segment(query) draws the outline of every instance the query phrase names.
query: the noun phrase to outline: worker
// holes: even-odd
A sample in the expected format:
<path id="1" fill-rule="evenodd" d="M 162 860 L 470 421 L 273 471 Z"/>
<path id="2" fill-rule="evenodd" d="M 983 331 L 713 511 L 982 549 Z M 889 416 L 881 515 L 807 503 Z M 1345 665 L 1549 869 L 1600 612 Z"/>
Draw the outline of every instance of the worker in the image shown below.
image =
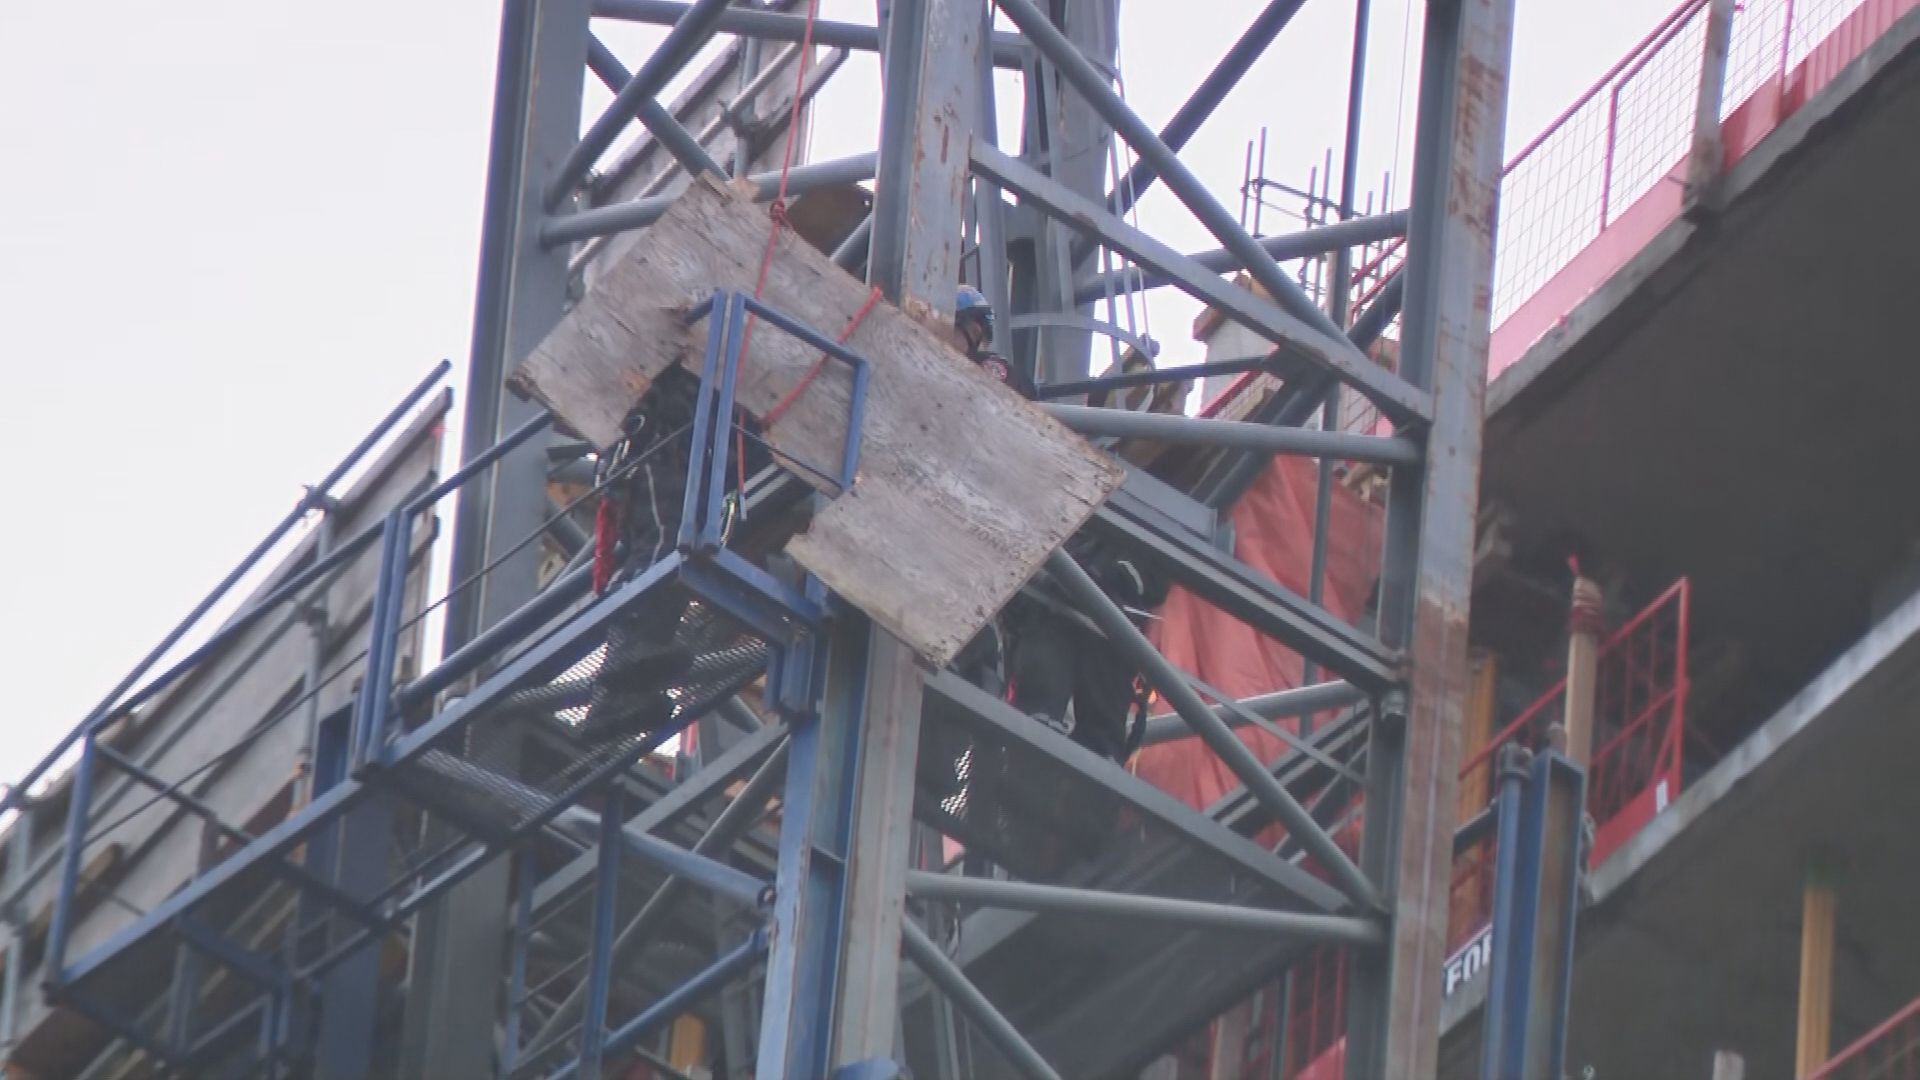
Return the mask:
<path id="1" fill-rule="evenodd" d="M 993 348 L 994 314 L 991 305 L 983 293 L 975 287 L 962 285 L 958 291 L 955 307 L 954 326 L 964 352 L 974 363 L 1031 401 L 1035 396 L 1034 384 L 1027 376 Z"/>
<path id="2" fill-rule="evenodd" d="M 699 378 L 676 365 L 660 375 L 623 421 L 624 439 L 600 458 L 597 480 L 606 483 L 598 526 L 595 585 L 600 592 L 644 572 L 675 551 L 681 529 L 692 453 L 692 429 L 700 387 Z M 670 585 L 639 601 L 609 624 L 605 654 L 577 735 L 595 741 L 656 730 L 672 718 L 674 703 L 667 690 L 681 682 L 693 668 L 692 651 L 678 638 L 689 600 L 686 589 Z M 735 419 L 751 437 L 734 442 L 745 447 L 745 469 L 727 468 L 725 505 L 729 513 L 739 497 L 737 479 L 741 472 L 757 472 L 771 460 L 746 414 L 737 412 Z"/>
<path id="3" fill-rule="evenodd" d="M 1032 398 L 1031 385 L 1017 372 L 1012 363 L 993 350 L 994 314 L 990 303 L 979 289 L 962 284 L 957 291 L 953 327 L 957 347 L 978 366 L 1025 396 Z M 1003 697 L 1005 689 L 1005 654 L 1003 637 L 996 619 L 989 621 L 955 657 L 950 665 L 956 674 L 996 697 Z"/>
<path id="4" fill-rule="evenodd" d="M 1007 697 L 1015 707 L 1100 755 L 1122 763 L 1136 749 L 1144 728 L 1146 694 L 1135 672 L 1118 651 L 1062 599 L 1049 597 L 1044 591 L 1015 597 L 1001 617 L 989 623 L 957 656 L 954 671 L 988 692 Z M 1105 592 L 1140 626 L 1165 599 L 1168 584 L 1131 560 L 1117 556 L 1087 535 L 1072 539 L 1066 547 Z M 1029 399 L 1036 397 L 1032 381 L 992 348 L 994 321 L 992 306 L 978 289 L 962 285 L 956 297 L 954 327 L 968 358 Z"/>
<path id="5" fill-rule="evenodd" d="M 1114 644 L 1104 638 L 1089 620 L 1043 584 L 1009 606 L 1006 624 L 1010 702 L 1016 709 L 1065 734 L 1085 748 L 1122 764 L 1132 755 L 1143 737 L 1148 695 L 1138 673 Z M 1136 626 L 1144 630 L 1155 609 L 1165 602 L 1170 583 L 1141 561 L 1126 557 L 1086 533 L 1070 539 L 1065 549 Z"/>

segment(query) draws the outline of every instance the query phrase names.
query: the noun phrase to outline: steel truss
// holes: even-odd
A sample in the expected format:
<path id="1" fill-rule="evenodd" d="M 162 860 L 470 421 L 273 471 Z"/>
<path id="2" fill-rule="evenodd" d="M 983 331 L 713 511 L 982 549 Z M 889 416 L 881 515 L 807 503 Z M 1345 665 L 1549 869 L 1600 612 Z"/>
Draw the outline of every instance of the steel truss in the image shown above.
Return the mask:
<path id="1" fill-rule="evenodd" d="M 882 26 L 814 25 L 815 44 L 884 54 L 879 151 L 795 169 L 787 192 L 874 178 L 875 210 L 838 253 L 898 301 L 948 311 L 967 241 L 981 249 L 972 274 L 1008 317 L 1071 330 L 1038 335 L 1055 398 L 1139 384 L 1159 376 L 1090 377 L 1080 305 L 1113 288 L 1178 287 L 1266 338 L 1273 352 L 1240 365 L 1286 380 L 1274 407 L 1241 424 L 1054 405 L 1062 421 L 1091 435 L 1144 437 L 1218 450 L 1199 496 L 1135 474 L 1088 526 L 1328 673 L 1328 682 L 1275 700 L 1229 701 L 1168 662 L 1071 558 L 1056 552 L 1044 576 L 1172 706 L 1153 738 L 1183 724 L 1234 772 L 1244 789 L 1210 810 L 1194 810 L 947 673 L 923 674 L 897 644 L 805 580 L 773 573 L 753 551 L 808 494 L 777 473 L 748 486 L 740 535 L 723 538 L 721 497 L 732 433 L 732 361 L 750 316 L 865 371 L 861 358 L 746 296 L 714 299 L 680 552 L 593 600 L 578 568 L 541 591 L 507 541 L 543 524 L 542 418 L 499 392 L 504 371 L 563 316 L 569 279 L 614 236 L 657 219 L 669 193 L 600 202 L 590 182 L 606 153 L 637 121 L 684 172 L 734 172 L 656 96 L 717 32 L 791 43 L 807 31 L 801 13 L 734 9 L 726 1 L 506 0 L 469 418 L 470 461 L 380 529 L 381 577 L 361 694 L 323 725 L 321 778 L 310 804 L 258 837 L 221 823 L 233 849 L 188 886 L 105 942 L 69 949 L 95 775 L 119 768 L 196 814 L 190 795 L 103 744 L 98 718 L 83 727 L 49 967 L 54 995 L 176 1069 L 363 1070 L 380 975 L 374 945 L 410 931 L 416 948 L 408 1028 L 501 1032 L 486 1061 L 426 1037 L 409 1064 L 422 1074 L 596 1077 L 687 1012 L 742 1022 L 719 998 L 757 985 L 758 1026 L 724 1040 L 760 1076 L 884 1075 L 887 1061 L 969 1028 L 1023 1076 L 1102 1075 L 1141 1065 L 1319 942 L 1350 947 L 1349 1077 L 1434 1073 L 1487 336 L 1492 230 L 1513 0 L 1434 0 L 1428 6 L 1411 208 L 1265 241 L 1249 236 L 1176 153 L 1301 4 L 1274 0 L 1162 133 L 1132 112 L 1095 59 L 1116 0 L 1069 0 L 1063 26 L 1029 0 L 994 0 L 1018 34 L 993 31 L 986 0 L 891 0 Z M 1374 463 L 1391 475 L 1377 625 L 1358 627 L 1240 563 L 1205 526 L 1242 476 L 1276 453 Z M 667 726 L 589 748 L 563 731 L 619 619 L 681 601 L 699 662 Z M 416 518 L 457 489 L 456 578 L 487 577 L 455 610 L 446 661 L 404 684 L 395 663 Z M 1312 304 L 1279 262 L 1405 231 L 1406 271 L 1350 324 Z M 665 793 L 636 781 L 635 762 L 711 712 L 746 731 Z M 1218 239 L 1219 251 L 1182 255 L 1120 216 L 1152 182 L 1164 183 Z M 990 138 L 994 67 L 1018 67 L 1028 80 L 1028 155 L 1011 157 Z M 1300 424 L 1340 385 L 1354 387 L 1394 423 L 1390 438 L 1302 430 Z M 1140 162 L 1112 192 L 1048 155 L 1092 133 L 1124 139 Z M 1231 728 L 1352 704 L 1278 761 L 1258 761 Z M 589 32 L 590 17 L 672 22 L 658 51 L 630 71 Z M 279 943 L 227 932 L 262 889 L 294 896 L 295 912 Z M 173 1006 L 126 999 L 124 975 L 176 956 Z M 580 129 L 578 93 L 589 73 L 620 86 L 606 112 Z M 1398 313 L 1403 347 L 1397 372 L 1373 363 L 1365 348 Z M 256 991 L 196 1009 L 207 964 Z M 383 841 L 421 814 L 434 822 L 417 848 L 390 859 Z M 913 821 L 966 847 L 957 863 L 931 857 Z M 463 933 L 510 942 L 505 964 L 456 944 Z M 1366 813 L 1357 852 L 1335 840 L 1361 794 Z M 825 469 L 851 485 L 860 428 L 856 407 L 843 460 Z M 731 698 L 762 678 L 764 717 Z M 1096 273 L 1101 249 L 1127 265 Z M 1258 292 L 1219 276 L 1245 270 Z"/>

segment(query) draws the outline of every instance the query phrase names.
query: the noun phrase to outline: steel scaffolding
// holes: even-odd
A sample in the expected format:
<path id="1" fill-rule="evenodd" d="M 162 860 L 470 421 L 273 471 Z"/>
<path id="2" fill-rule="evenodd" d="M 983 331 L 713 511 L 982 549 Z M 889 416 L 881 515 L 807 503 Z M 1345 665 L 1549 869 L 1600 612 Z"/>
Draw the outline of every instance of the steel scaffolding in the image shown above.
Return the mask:
<path id="1" fill-rule="evenodd" d="M 1348 945 L 1347 1076 L 1433 1076 L 1453 844 L 1495 211 L 1513 0 L 1433 0 L 1427 5 L 1409 209 L 1256 240 L 1178 153 L 1302 4 L 1273 0 L 1161 132 L 1130 109 L 1109 74 L 1116 0 L 883 0 L 878 26 L 808 22 L 804 4 L 733 9 L 726 0 L 505 0 L 461 469 L 328 557 L 336 562 L 378 544 L 380 580 L 353 704 L 320 719 L 312 799 L 259 835 L 221 819 L 178 782 L 117 754 L 103 734 L 130 680 L 82 728 L 47 967 L 49 992 L 168 1068 L 192 1074 L 368 1076 L 375 1045 L 399 1044 L 397 1075 L 602 1077 L 689 1011 L 718 1018 L 731 1076 L 881 1076 L 908 1062 L 924 1075 L 1109 1075 L 1140 1067 L 1321 943 Z M 683 528 L 677 553 L 595 598 L 579 564 L 543 583 L 531 538 L 553 528 L 549 418 L 504 390 L 507 372 L 565 316 L 578 277 L 672 203 L 666 189 L 609 199 L 597 168 L 636 121 L 683 172 L 745 174 L 751 152 L 724 162 L 657 95 L 715 35 L 882 53 L 878 151 L 794 169 L 787 193 L 872 179 L 872 214 L 835 253 L 894 301 L 948 313 L 963 276 L 982 286 L 1052 399 L 1221 371 L 1261 371 L 1283 380 L 1273 407 L 1243 423 L 1049 404 L 1073 430 L 1207 448 L 1212 465 L 1190 491 L 1134 471 L 1086 527 L 1303 658 L 1326 682 L 1266 698 L 1234 702 L 1169 662 L 1071 557 L 1056 551 L 1044 576 L 1172 708 L 1149 726 L 1152 741 L 1195 734 L 1243 786 L 1215 808 L 1193 809 L 949 672 L 925 672 L 902 644 L 754 543 L 812 492 L 777 468 L 748 482 L 730 535 L 721 496 L 733 452 L 731 371 L 749 315 L 865 371 L 865 359 L 748 296 L 715 295 Z M 1376 621 L 1364 627 L 1334 615 L 1319 599 L 1331 518 L 1321 500 L 1310 595 L 1280 587 L 1219 542 L 1218 512 L 1274 454 L 1372 463 L 1390 476 Z M 225 844 L 188 885 L 105 940 L 73 941 L 98 774 L 123 770 L 217 831 Z M 1094 378 L 1091 303 L 1111 290 L 1177 287 L 1272 343 L 1258 361 Z M 694 669 L 674 686 L 671 723 L 602 743 L 581 733 L 596 674 L 618 663 L 612 628 L 662 604 L 678 610 Z M 397 665 L 423 576 L 411 543 L 429 506 L 458 492 L 443 662 L 418 674 Z M 1323 310 L 1277 262 L 1405 234 L 1405 268 L 1351 319 L 1344 290 Z M 1213 233 L 1218 251 L 1181 254 L 1123 216 L 1157 182 Z M 1342 708 L 1277 761 L 1259 760 L 1234 728 Z M 631 72 L 591 32 L 597 18 L 671 25 L 663 43 Z M 1017 157 L 992 136 L 995 68 L 1023 73 L 1028 129 Z M 1391 436 L 1302 427 L 1344 385 L 1379 409 Z M 641 759 L 698 726 L 701 766 L 660 785 L 639 774 Z M 1066 149 L 1119 137 L 1139 158 L 1112 191 Z M 619 86 L 605 113 L 581 124 L 587 74 Z M 1375 363 L 1366 349 L 1399 316 L 1398 370 Z M 379 946 L 393 938 L 409 944 L 403 1003 Z M 851 486 L 861 427 L 856 407 L 836 481 Z M 274 922 L 254 914 L 268 896 L 286 896 L 292 913 Z M 1357 851 L 1335 835 L 1350 820 L 1364 822 Z M 391 1009 L 404 1008 L 404 1032 L 380 1034 Z"/>

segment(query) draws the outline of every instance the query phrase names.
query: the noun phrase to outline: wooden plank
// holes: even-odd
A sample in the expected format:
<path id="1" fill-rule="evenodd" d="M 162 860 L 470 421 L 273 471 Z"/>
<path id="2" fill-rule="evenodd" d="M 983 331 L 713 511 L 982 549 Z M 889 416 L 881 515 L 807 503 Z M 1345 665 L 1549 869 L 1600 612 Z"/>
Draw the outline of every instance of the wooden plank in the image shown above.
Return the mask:
<path id="1" fill-rule="evenodd" d="M 848 346 L 872 361 L 858 479 L 853 490 L 839 495 L 819 474 L 835 475 L 848 422 L 851 376 L 844 366 L 830 363 L 769 432 L 769 441 L 809 483 L 835 497 L 787 547 L 797 561 L 933 665 L 944 665 L 1121 482 L 1118 464 L 971 364 L 935 329 L 883 302 L 862 320 Z M 769 233 L 766 212 L 711 178 L 693 184 L 515 371 L 513 386 L 547 405 L 582 437 L 604 447 L 619 437 L 618 423 L 659 371 L 699 354 L 707 326 L 684 328 L 678 314 L 720 289 L 753 290 Z M 869 289 L 798 238 L 780 235 L 763 296 L 768 304 L 835 338 L 869 299 Z M 755 331 L 740 380 L 739 401 L 752 413 L 763 416 L 795 386 L 818 357 L 816 350 L 763 324 Z"/>

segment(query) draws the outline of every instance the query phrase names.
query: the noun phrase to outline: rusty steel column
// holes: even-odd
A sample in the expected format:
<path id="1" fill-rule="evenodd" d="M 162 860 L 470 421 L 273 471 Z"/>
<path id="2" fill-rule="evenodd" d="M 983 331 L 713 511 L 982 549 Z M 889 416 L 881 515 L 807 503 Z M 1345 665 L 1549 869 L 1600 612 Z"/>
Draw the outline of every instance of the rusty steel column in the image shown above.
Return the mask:
<path id="1" fill-rule="evenodd" d="M 1436 1067 L 1460 743 L 1469 693 L 1467 639 L 1491 302 L 1493 246 L 1512 38 L 1513 0 L 1435 0 L 1427 4 L 1402 329 L 1402 378 L 1433 395 L 1424 467 L 1396 469 L 1390 489 L 1380 596 L 1380 637 L 1409 653 L 1406 689 L 1387 694 L 1376 712 L 1368 767 L 1362 866 L 1389 899 L 1390 934 L 1385 950 L 1354 952 L 1345 1075 L 1356 1080 L 1433 1077 Z"/>

